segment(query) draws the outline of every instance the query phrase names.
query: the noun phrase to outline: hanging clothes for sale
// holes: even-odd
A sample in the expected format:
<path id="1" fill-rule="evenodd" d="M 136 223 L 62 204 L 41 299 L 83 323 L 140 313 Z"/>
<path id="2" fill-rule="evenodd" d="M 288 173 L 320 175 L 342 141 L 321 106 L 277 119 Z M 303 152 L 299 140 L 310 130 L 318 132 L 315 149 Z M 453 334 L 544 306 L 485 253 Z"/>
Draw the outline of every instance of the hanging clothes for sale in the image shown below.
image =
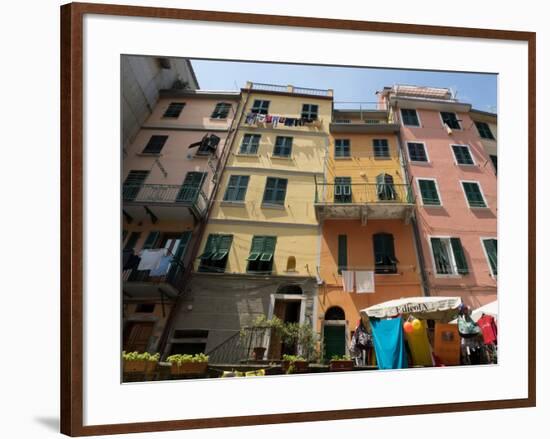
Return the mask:
<path id="1" fill-rule="evenodd" d="M 378 367 L 380 369 L 396 369 L 407 368 L 407 359 L 404 339 L 402 326 L 403 322 L 401 317 L 384 320 L 375 319 L 371 319 L 370 322 Z"/>
<path id="2" fill-rule="evenodd" d="M 413 329 L 411 333 L 406 333 L 406 337 L 412 357 L 413 364 L 416 366 L 433 366 L 432 350 L 428 338 L 426 321 L 422 320 L 419 320 L 421 327 Z"/>
<path id="3" fill-rule="evenodd" d="M 497 344 L 497 325 L 495 320 L 493 316 L 489 315 L 483 314 L 481 318 L 479 319 L 477 323 L 481 330 L 483 338 L 485 344 Z"/>
<path id="4" fill-rule="evenodd" d="M 350 353 L 357 365 L 367 365 L 371 363 L 371 356 L 373 344 L 371 334 L 369 334 L 362 320 L 360 319 L 351 339 L 350 346 Z"/>

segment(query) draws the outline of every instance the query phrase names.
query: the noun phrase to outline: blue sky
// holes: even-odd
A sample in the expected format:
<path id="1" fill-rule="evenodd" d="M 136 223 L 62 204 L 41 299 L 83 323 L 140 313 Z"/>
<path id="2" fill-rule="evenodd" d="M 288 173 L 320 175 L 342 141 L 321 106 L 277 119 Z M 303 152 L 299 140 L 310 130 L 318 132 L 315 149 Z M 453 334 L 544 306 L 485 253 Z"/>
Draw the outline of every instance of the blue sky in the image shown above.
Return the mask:
<path id="1" fill-rule="evenodd" d="M 243 62 L 199 60 L 191 60 L 201 89 L 234 90 L 244 86 L 247 80 L 266 83 L 283 85 L 290 84 L 303 87 L 326 89 L 330 88 L 334 89 L 334 101 L 372 102 L 376 101 L 375 92 L 385 86 L 403 84 L 452 88 L 457 94 L 458 99 L 472 104 L 474 108 L 485 111 L 497 112 L 497 75 L 490 74 L 398 70 L 387 69 L 335 67 Z"/>

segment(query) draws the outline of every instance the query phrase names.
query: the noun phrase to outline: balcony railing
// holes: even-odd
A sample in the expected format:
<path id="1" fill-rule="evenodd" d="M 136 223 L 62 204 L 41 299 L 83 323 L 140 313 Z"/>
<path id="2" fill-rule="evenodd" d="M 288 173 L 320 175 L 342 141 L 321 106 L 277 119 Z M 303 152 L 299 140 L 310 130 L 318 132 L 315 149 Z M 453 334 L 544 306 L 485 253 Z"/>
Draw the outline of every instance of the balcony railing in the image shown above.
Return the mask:
<path id="1" fill-rule="evenodd" d="M 262 83 L 252 82 L 248 82 L 245 88 L 261 91 L 268 91 L 284 93 L 293 93 L 307 95 L 326 97 L 330 97 L 333 96 L 333 90 L 329 89 L 318 89 L 301 87 L 297 87 L 290 85 L 282 85 Z"/>
<path id="2" fill-rule="evenodd" d="M 250 360 L 253 358 L 254 347 L 266 347 L 271 335 L 271 328 L 263 327 L 243 327 L 241 331 L 234 334 L 213 349 L 206 353 L 209 357 L 210 364 L 236 364 Z M 265 358 L 269 355 L 265 355 Z"/>
<path id="3" fill-rule="evenodd" d="M 414 204 L 414 194 L 409 184 L 395 184 L 391 183 L 369 184 L 354 183 L 350 184 L 316 183 L 316 196 L 315 200 L 316 204 L 335 205 L 358 204 L 384 204 L 388 203 L 395 204 Z"/>
<path id="4" fill-rule="evenodd" d="M 122 190 L 122 199 L 125 204 L 141 204 L 145 205 L 150 204 L 163 205 L 184 206 L 192 208 L 202 215 L 206 209 L 207 203 L 207 196 L 199 187 L 192 185 L 175 185 L 153 184 L 124 184 Z"/>

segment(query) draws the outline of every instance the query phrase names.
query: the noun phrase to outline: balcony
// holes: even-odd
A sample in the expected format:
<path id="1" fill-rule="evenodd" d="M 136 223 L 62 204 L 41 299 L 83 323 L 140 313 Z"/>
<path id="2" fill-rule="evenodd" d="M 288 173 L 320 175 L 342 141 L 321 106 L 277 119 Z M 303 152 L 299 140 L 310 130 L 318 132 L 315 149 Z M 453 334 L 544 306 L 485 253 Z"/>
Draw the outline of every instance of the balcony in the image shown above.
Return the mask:
<path id="1" fill-rule="evenodd" d="M 169 301 L 175 300 L 182 290 L 184 274 L 184 267 L 182 262 L 171 255 L 167 253 L 167 257 L 171 260 L 164 268 L 155 272 L 148 270 L 138 270 L 137 261 L 134 267 L 130 268 L 126 262 L 126 256 L 134 258 L 139 257 L 133 254 L 129 255 L 123 254 L 123 264 L 122 277 L 123 293 L 124 299 L 131 299 L 142 300 L 149 299 L 153 300 L 158 299 L 163 299 Z"/>
<path id="2" fill-rule="evenodd" d="M 384 102 L 335 101 L 330 128 L 331 133 L 395 133 L 399 131 L 399 125 L 389 120 L 388 108 Z"/>
<path id="3" fill-rule="evenodd" d="M 201 188 L 194 185 L 137 184 L 125 184 L 122 189 L 123 211 L 125 217 L 128 222 L 139 221 L 149 218 L 154 224 L 160 219 L 168 221 L 184 221 L 193 219 L 198 220 L 204 216 L 208 202 L 207 196 Z"/>
<path id="4" fill-rule="evenodd" d="M 405 223 L 409 222 L 414 210 L 414 192 L 409 184 L 382 183 L 378 184 L 350 184 L 316 183 L 316 189 L 315 208 L 318 219 L 360 219 L 362 224 L 366 225 L 368 219 L 404 219 Z"/>
<path id="5" fill-rule="evenodd" d="M 283 93 L 312 96 L 317 97 L 328 98 L 332 98 L 333 94 L 333 89 L 316 89 L 312 88 L 298 87 L 291 85 L 283 85 L 262 83 L 252 82 L 248 81 L 244 89 L 247 89 L 261 92 L 262 91 L 268 92 Z"/>

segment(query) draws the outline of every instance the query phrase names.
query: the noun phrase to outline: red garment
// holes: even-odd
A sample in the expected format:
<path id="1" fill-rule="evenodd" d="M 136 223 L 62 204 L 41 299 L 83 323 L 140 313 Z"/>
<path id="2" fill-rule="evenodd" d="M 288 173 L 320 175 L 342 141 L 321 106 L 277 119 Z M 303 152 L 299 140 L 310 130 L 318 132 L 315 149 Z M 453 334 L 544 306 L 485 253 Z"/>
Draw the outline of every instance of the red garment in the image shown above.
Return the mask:
<path id="1" fill-rule="evenodd" d="M 476 322 L 481 329 L 483 338 L 485 344 L 492 344 L 496 343 L 497 339 L 497 326 L 495 320 L 492 316 L 488 315 L 484 315 Z"/>

